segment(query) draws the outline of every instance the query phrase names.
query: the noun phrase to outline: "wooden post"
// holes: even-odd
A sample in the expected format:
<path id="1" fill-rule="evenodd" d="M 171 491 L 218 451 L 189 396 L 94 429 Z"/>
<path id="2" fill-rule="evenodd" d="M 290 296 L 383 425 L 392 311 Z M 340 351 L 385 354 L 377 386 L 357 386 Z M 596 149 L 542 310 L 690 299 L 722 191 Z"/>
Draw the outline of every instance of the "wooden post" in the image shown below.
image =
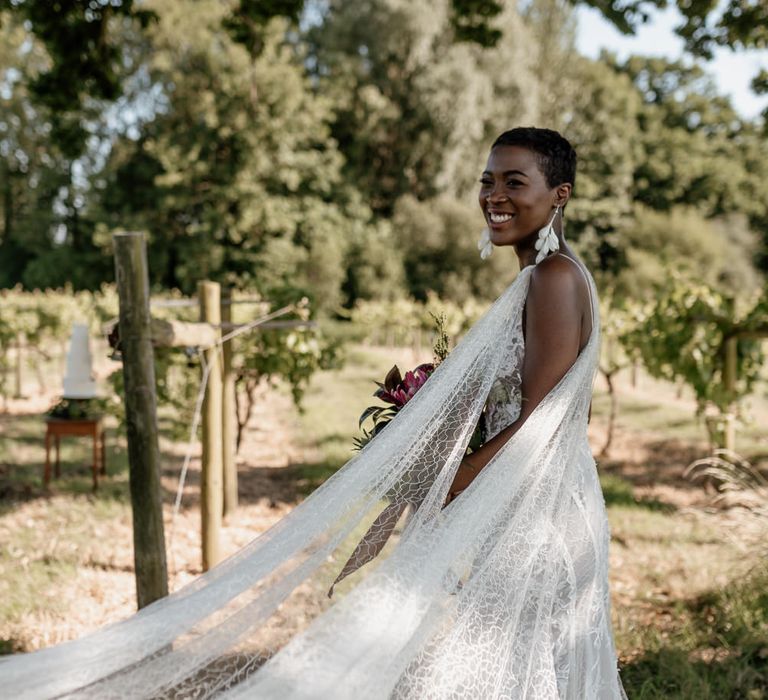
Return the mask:
<path id="1" fill-rule="evenodd" d="M 24 398 L 23 389 L 23 373 L 24 351 L 25 342 L 23 333 L 18 333 L 15 342 L 16 347 L 15 380 L 15 391 L 14 398 L 20 399 Z"/>
<path id="2" fill-rule="evenodd" d="M 201 509 L 202 513 L 202 564 L 204 572 L 216 565 L 221 559 L 220 542 L 220 534 L 223 510 L 223 485 L 222 462 L 223 449 L 222 432 L 222 378 L 219 347 L 215 346 L 204 353 L 206 364 L 209 368 L 208 380 L 203 402 L 202 415 Z M 220 305 L 220 284 L 209 281 L 200 281 L 198 285 L 198 297 L 200 305 L 200 321 L 217 326 L 221 324 Z"/>
<path id="3" fill-rule="evenodd" d="M 724 417 L 724 442 L 723 447 L 728 450 L 735 451 L 735 417 L 732 409 L 735 398 L 735 394 L 738 365 L 738 338 L 734 336 L 726 339 L 724 348 L 725 352 L 723 371 L 723 382 L 725 391 L 729 398 L 730 403 L 729 408 Z"/>
<path id="4" fill-rule="evenodd" d="M 233 349 L 232 345 L 233 339 L 223 343 L 222 352 L 223 396 L 222 429 L 223 451 L 222 450 L 224 491 L 223 495 L 223 515 L 225 519 L 237 510 L 238 504 L 238 479 L 235 452 L 236 428 L 235 377 L 232 365 Z M 221 318 L 224 323 L 231 323 L 232 319 L 232 287 L 225 287 L 222 295 Z"/>
<path id="5" fill-rule="evenodd" d="M 119 317 L 125 391 L 125 405 L 130 487 L 133 521 L 134 557 L 138 608 L 142 607 L 168 594 L 166 556 L 164 535 L 160 481 L 160 457 L 158 439 L 154 362 L 150 328 L 148 271 L 144 236 L 140 233 L 121 233 L 113 235 L 117 289 L 119 300 Z"/>

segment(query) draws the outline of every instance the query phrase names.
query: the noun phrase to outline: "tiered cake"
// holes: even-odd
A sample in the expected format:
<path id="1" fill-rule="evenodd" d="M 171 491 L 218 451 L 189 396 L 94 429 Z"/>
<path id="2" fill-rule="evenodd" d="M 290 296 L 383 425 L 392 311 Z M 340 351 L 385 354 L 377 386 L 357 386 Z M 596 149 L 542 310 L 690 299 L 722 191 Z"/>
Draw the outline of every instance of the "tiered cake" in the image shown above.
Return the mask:
<path id="1" fill-rule="evenodd" d="M 63 399 L 88 399 L 97 397 L 98 393 L 92 370 L 92 358 L 90 350 L 88 328 L 86 324 L 73 324 L 69 351 L 67 356 L 66 373 L 63 383 Z"/>

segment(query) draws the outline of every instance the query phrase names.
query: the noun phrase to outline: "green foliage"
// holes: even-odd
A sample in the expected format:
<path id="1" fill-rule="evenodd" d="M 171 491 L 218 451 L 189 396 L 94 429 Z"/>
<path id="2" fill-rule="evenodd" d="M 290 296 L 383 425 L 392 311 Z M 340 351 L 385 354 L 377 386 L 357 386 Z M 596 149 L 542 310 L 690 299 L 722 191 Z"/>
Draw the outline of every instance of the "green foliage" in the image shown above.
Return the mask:
<path id="1" fill-rule="evenodd" d="M 421 201 L 409 194 L 400 198 L 396 204 L 392 221 L 397 248 L 402 251 L 407 288 L 416 299 L 424 301 L 431 292 L 445 300 L 460 302 L 470 297 L 493 299 L 511 282 L 508 271 L 511 266 L 509 249 L 499 249 L 487 260 L 481 260 L 476 244 L 483 223 L 476 204 L 470 205 L 447 196 Z"/>
<path id="2" fill-rule="evenodd" d="M 153 81 L 167 99 L 167 108 L 155 116 L 143 139 L 118 143 L 107 166 L 101 217 L 109 227 L 126 226 L 149 230 L 153 278 L 165 286 L 177 286 L 190 293 L 200 277 L 238 282 L 270 296 L 288 287 L 298 296 L 308 295 L 315 305 L 329 313 L 346 301 L 343 289 L 347 257 L 355 257 L 352 242 L 369 236 L 371 212 L 341 179 L 341 157 L 329 137 L 330 112 L 327 100 L 315 95 L 306 76 L 299 50 L 287 41 L 285 22 L 273 19 L 263 30 L 263 46 L 255 60 L 221 28 L 227 9 L 219 2 L 156 2 L 157 21 L 145 59 Z"/>
<path id="3" fill-rule="evenodd" d="M 259 55 L 264 47 L 266 29 L 273 18 L 284 17 L 293 22 L 297 22 L 304 5 L 304 0 L 240 0 L 231 10 L 231 14 L 223 19 L 222 24 L 229 32 L 233 40 L 245 46 L 251 56 L 255 57 Z"/>
<path id="4" fill-rule="evenodd" d="M 736 217 L 705 218 L 694 207 L 675 207 L 668 211 L 657 211 L 640 204 L 635 204 L 631 221 L 625 226 L 623 242 L 627 265 L 612 279 L 617 298 L 646 301 L 673 273 L 683 278 L 695 279 L 726 293 L 744 296 L 758 291 L 763 282 L 752 261 L 758 248 L 756 238 L 743 221 Z"/>
<path id="5" fill-rule="evenodd" d="M 36 103 L 43 107 L 51 123 L 51 137 L 68 157 L 78 157 L 85 149 L 88 131 L 82 120 L 82 111 L 87 108 L 90 100 L 114 100 L 120 96 L 122 79 L 126 71 L 121 42 L 121 33 L 115 30 L 123 20 L 135 21 L 145 29 L 154 16 L 151 11 L 134 6 L 133 0 L 106 3 L 89 0 L 68 0 L 51 3 L 46 0 L 0 0 L 0 10 L 13 11 L 22 19 L 37 39 L 43 43 L 50 58 L 50 64 L 30 81 L 29 87 Z"/>
<path id="6" fill-rule="evenodd" d="M 576 59 L 572 68 L 575 80 L 574 93 L 571 97 L 576 118 L 572 119 L 565 132 L 580 157 L 573 199 L 565 210 L 567 232 L 578 239 L 583 256 L 593 269 L 616 273 L 623 267 L 625 259 L 623 233 L 631 218 L 635 168 L 641 157 L 639 126 L 637 116 L 641 101 L 627 76 L 611 70 L 602 63 Z"/>
<path id="7" fill-rule="evenodd" d="M 283 330 L 266 330 L 256 333 L 246 344 L 239 344 L 235 370 L 239 381 L 253 377 L 257 383 L 263 379 L 271 381 L 282 379 L 288 383 L 295 403 L 301 409 L 301 400 L 309 382 L 316 371 L 338 366 L 340 357 L 340 346 L 328 340 L 317 327 L 293 329 L 287 332 Z"/>
<path id="8" fill-rule="evenodd" d="M 311 68 L 323 95 L 329 96 L 335 113 L 331 132 L 346 160 L 344 172 L 376 214 L 389 217 L 400 197 L 408 194 L 422 201 L 442 193 L 457 197 L 473 190 L 491 139 L 514 122 L 532 120 L 535 115 L 536 83 L 527 68 L 527 56 L 535 50 L 519 14 L 508 6 L 497 16 L 497 24 L 504 37 L 492 48 L 482 48 L 475 43 L 455 42 L 452 26 L 453 11 L 447 0 L 427 4 L 385 0 L 369 3 L 352 3 L 345 0 L 331 0 L 320 24 L 309 33 Z"/>
<path id="9" fill-rule="evenodd" d="M 496 45 L 503 35 L 501 30 L 490 25 L 489 22 L 501 14 L 504 5 L 494 0 L 452 0 L 453 11 L 451 21 L 457 40 L 475 42 L 482 46 L 489 47 Z"/>
<path id="10" fill-rule="evenodd" d="M 723 46 L 735 49 L 768 47 L 768 6 L 758 0 L 729 0 L 719 3 L 708 0 L 675 0 L 671 4 L 676 5 L 684 21 L 675 30 L 685 41 L 686 50 L 693 55 L 708 59 L 712 58 L 715 47 Z M 654 11 L 668 6 L 668 0 L 625 0 L 620 3 L 610 0 L 569 0 L 575 5 L 581 4 L 597 9 L 623 33 L 632 34 L 642 24 L 646 22 Z"/>
<path id="11" fill-rule="evenodd" d="M 624 306 L 617 305 L 614 290 L 608 289 L 601 295 L 600 304 L 600 325 L 601 339 L 599 369 L 605 376 L 613 376 L 619 371 L 629 366 L 635 353 L 630 354 L 622 343 L 622 339 L 635 330 L 635 326 L 638 320 L 636 315 Z"/>
<path id="12" fill-rule="evenodd" d="M 657 301 L 634 308 L 635 325 L 619 337 L 629 353 L 639 355 L 650 373 L 654 376 L 673 381 L 682 380 L 694 390 L 701 412 L 710 404 L 723 412 L 727 411 L 735 401 L 749 394 L 759 376 L 763 358 L 759 341 L 748 337 L 739 338 L 737 345 L 737 376 L 733 392 L 727 391 L 724 385 L 724 342 L 733 332 L 745 331 L 768 325 L 765 296 L 754 303 L 746 313 L 739 313 L 732 300 L 704 284 L 686 282 L 674 276 L 660 291 Z"/>
<path id="13" fill-rule="evenodd" d="M 63 354 L 74 323 L 87 323 L 92 333 L 100 333 L 100 324 L 116 315 L 117 303 L 114 288 L 105 287 L 95 293 L 85 292 L 75 292 L 71 289 L 27 292 L 18 287 L 0 291 L 0 394 L 7 394 L 7 374 L 10 368 L 10 351 L 20 343 L 31 361 L 37 363 L 51 360 Z"/>
<path id="14" fill-rule="evenodd" d="M 367 341 L 382 344 L 415 344 L 414 338 L 421 338 L 425 333 L 430 344 L 434 344 L 435 319 L 440 317 L 441 321 L 437 327 L 438 336 L 455 340 L 472 326 L 487 309 L 487 305 L 470 297 L 460 304 L 452 301 L 439 299 L 434 293 L 430 293 L 424 302 L 401 298 L 390 301 L 359 301 L 351 313 L 352 325 L 361 329 Z"/>
<path id="15" fill-rule="evenodd" d="M 88 399 L 62 399 L 45 414 L 51 418 L 73 420 L 90 419 L 97 418 L 105 414 L 108 409 L 108 404 L 106 400 L 102 398 L 92 398 Z"/>
<path id="16" fill-rule="evenodd" d="M 303 16 L 302 1 L 153 0 L 138 6 L 123 2 L 85 17 L 84 3 L 73 0 L 63 8 L 75 35 L 102 37 L 107 47 L 72 58 L 75 69 L 103 59 L 104 89 L 86 81 L 77 87 L 81 106 L 69 110 L 90 133 L 89 148 L 77 159 L 50 138 L 53 116 L 35 95 L 36 80 L 71 59 L 48 47 L 55 12 L 43 3 L 28 0 L 3 4 L 0 53 L 3 111 L 0 122 L 0 287 L 71 286 L 94 290 L 112 279 L 111 233 L 122 228 L 149 233 L 152 285 L 192 293 L 198 279 L 211 278 L 256 291 L 273 300 L 309 297 L 322 316 L 342 316 L 360 300 L 427 299 L 433 291 L 446 300 L 492 299 L 512 280 L 512 250 L 501 250 L 482 263 L 474 245 L 483 222 L 472 199 L 491 138 L 516 123 L 546 123 L 562 130 L 576 146 L 580 161 L 574 197 L 566 211 L 566 231 L 606 288 L 621 298 L 644 299 L 670 268 L 691 272 L 724 293 L 761 284 L 754 262 L 768 268 L 768 147 L 759 124 L 742 121 L 700 68 L 683 62 L 644 58 L 587 60 L 574 53 L 572 9 L 567 0 L 531 0 L 519 11 L 509 3 L 445 0 L 429 3 L 393 1 L 313 3 Z M 634 22 L 647 2 L 601 9 Z M 483 27 L 502 38 L 462 36 L 459 28 Z M 40 14 L 39 23 L 23 23 L 32 11 Z"/>

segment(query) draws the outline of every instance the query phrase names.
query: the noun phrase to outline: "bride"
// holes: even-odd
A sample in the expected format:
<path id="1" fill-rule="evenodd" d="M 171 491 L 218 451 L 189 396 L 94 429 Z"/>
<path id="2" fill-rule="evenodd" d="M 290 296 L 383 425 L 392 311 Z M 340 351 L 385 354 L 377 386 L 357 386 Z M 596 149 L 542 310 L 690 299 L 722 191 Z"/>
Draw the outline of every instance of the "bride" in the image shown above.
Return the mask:
<path id="1" fill-rule="evenodd" d="M 593 280 L 563 238 L 563 212 L 574 187 L 576 156 L 570 144 L 553 130 L 517 127 L 500 135 L 494 144 L 480 182 L 479 202 L 487 225 L 479 245 L 485 258 L 495 247 L 513 246 L 521 272 L 384 431 L 284 519 L 232 557 L 176 593 L 81 640 L 0 661 L 0 682 L 7 697 L 194 697 L 330 699 L 406 698 L 612 700 L 625 697 L 618 675 L 611 627 L 608 576 L 609 532 L 604 503 L 586 434 L 599 346 L 598 304 Z M 466 447 L 483 413 L 486 426 L 486 443 L 465 459 Z M 324 595 L 330 584 L 339 585 L 333 597 Z"/>

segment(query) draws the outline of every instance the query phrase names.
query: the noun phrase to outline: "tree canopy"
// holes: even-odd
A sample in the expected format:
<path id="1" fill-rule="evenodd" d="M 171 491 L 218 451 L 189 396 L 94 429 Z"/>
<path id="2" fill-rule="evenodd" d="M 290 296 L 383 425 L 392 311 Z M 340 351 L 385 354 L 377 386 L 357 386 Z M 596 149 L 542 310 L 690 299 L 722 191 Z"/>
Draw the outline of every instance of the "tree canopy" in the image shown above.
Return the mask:
<path id="1" fill-rule="evenodd" d="M 758 287 L 768 266 L 768 151 L 761 120 L 743 120 L 698 64 L 645 57 L 586 59 L 575 50 L 573 4 L 565 0 L 529 0 L 519 11 L 512 3 L 476 0 L 280 2 L 161 0 L 129 2 L 2 0 L 0 62 L 0 190 L 0 285 L 96 287 L 112 278 L 111 232 L 123 228 L 149 232 L 153 284 L 191 291 L 200 277 L 224 280 L 278 297 L 308 295 L 328 314 L 365 299 L 439 294 L 460 301 L 468 295 L 491 299 L 508 281 L 511 260 L 500 254 L 481 265 L 474 245 L 483 223 L 475 202 L 476 181 L 494 136 L 515 124 L 537 123 L 559 129 L 577 147 L 579 167 L 574 197 L 565 215 L 568 235 L 616 294 L 647 295 L 675 267 L 730 292 L 738 286 Z M 593 5 L 630 30 L 656 2 Z M 762 45 L 755 33 L 731 35 L 733 47 Z M 705 2 L 684 16 L 715 21 Z"/>

